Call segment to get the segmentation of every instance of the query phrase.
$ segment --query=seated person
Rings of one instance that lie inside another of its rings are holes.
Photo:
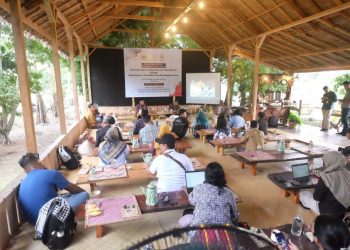
[[[141,113],[141,116],[136,120],[133,132],[134,136],[135,135],[139,134],[139,132],[144,126],[144,121],[145,117],[147,117],[149,112],[148,111],[147,109],[143,109]]]
[[[238,223],[239,212],[237,208],[234,193],[226,185],[225,173],[221,165],[217,162],[209,163],[205,171],[205,182],[194,187],[193,191],[189,195],[189,202],[194,206],[194,210],[193,214],[185,214],[179,221],[180,227],[193,226],[197,226],[203,224],[215,225],[216,224],[222,225],[229,224],[237,225]]]
[[[40,162],[38,154],[28,153],[23,155],[19,161],[20,166],[23,168],[27,175],[20,185],[19,192],[19,201],[24,213],[26,219],[33,225],[35,225],[38,217],[39,211],[44,204],[53,198],[58,197],[57,190],[67,190],[69,194],[62,196],[67,199],[67,201],[73,210],[74,212],[77,207],[89,199],[89,194],[83,189],[64,178],[61,173],[56,170],[49,170]]]
[[[226,138],[227,137],[231,134],[231,130],[228,126],[227,124],[227,120],[223,113],[222,114],[218,116],[217,121],[216,130],[217,130],[213,137],[214,140],[222,138]]]
[[[97,130],[96,133],[96,138],[95,147],[99,147],[100,143],[104,141],[104,136],[105,136],[107,131],[115,124],[115,120],[112,116],[108,116],[103,122],[103,127]],[[122,135],[118,128],[119,136],[119,140],[123,141]]]
[[[346,158],[340,153],[336,151],[331,152],[327,152],[323,157],[323,164],[326,169],[322,172],[315,189],[314,193],[307,191],[301,191],[299,195],[300,197],[300,201],[304,207],[309,208],[318,214],[331,214],[341,219],[350,205],[350,172],[345,168],[346,164]]]
[[[215,106],[215,110],[214,113],[219,116],[220,115],[224,112],[226,104],[225,106],[225,104],[221,99],[219,103],[219,104]]]
[[[160,126],[159,132],[157,138],[161,138],[166,134],[171,134],[175,137],[173,138],[177,138],[177,135],[175,133],[171,132],[172,127],[171,126],[170,127],[171,123],[172,122],[166,121],[166,124]],[[158,143],[156,141],[155,143],[155,149],[159,149],[160,147]]]
[[[258,129],[264,133],[264,135],[268,135],[268,130],[267,132],[268,124],[268,123],[266,119],[265,118],[265,113],[263,112],[259,112],[258,115]]]
[[[150,144],[157,138],[159,130],[157,126],[153,125],[152,121],[150,116],[146,116],[144,119],[144,124],[145,126],[141,129],[139,133],[142,144]]]
[[[188,130],[189,126],[189,122],[187,118],[187,113],[185,109],[180,109],[179,112],[179,117],[176,118],[173,123],[172,132],[174,132],[178,137],[179,138],[183,138],[186,134]]]
[[[169,111],[176,111],[177,112],[180,108],[180,107],[177,100],[174,100],[173,102],[169,104]]]
[[[245,129],[245,121],[243,117],[242,116],[242,111],[239,109],[238,109],[234,111],[233,115],[229,120],[229,124],[230,128],[243,129]]]
[[[208,129],[209,127],[209,122],[207,117],[206,116],[205,112],[204,112],[201,110],[200,110],[197,115],[195,122],[195,130],[202,129]]]
[[[186,185],[185,175],[185,171],[194,171],[191,161],[185,154],[179,153],[175,151],[175,138],[170,134],[166,134],[161,138],[157,138],[155,141],[160,144],[160,152],[161,154],[154,159],[149,169],[152,174],[156,174],[158,181],[157,188],[158,186],[158,192],[169,192],[182,190]]]
[[[326,214],[317,216],[313,224],[312,228],[312,232],[314,236],[314,239],[319,248],[319,249],[330,250],[349,249],[350,245],[350,239],[349,230],[344,222],[340,219],[332,215]],[[289,246],[290,250],[298,250],[299,248],[289,239]]]
[[[246,143],[245,147],[247,151],[256,151],[259,145],[260,146],[262,150],[265,141],[263,132],[257,129],[258,123],[256,120],[252,120],[250,124],[250,129],[247,131],[246,132],[243,137],[240,138],[241,142],[242,143]]]
[[[346,146],[348,147],[339,147],[338,150],[340,152],[345,156],[348,157],[350,156],[350,146]],[[348,129],[347,132],[346,136],[349,141],[350,139],[350,129]]]
[[[99,155],[100,161],[99,165],[112,165],[113,163],[113,167],[117,167],[121,165],[126,164],[127,162],[126,158],[129,153],[129,149],[127,145],[125,143],[119,139],[119,132],[117,128],[113,127],[107,131],[107,132],[104,138],[105,141],[100,144],[99,149]]]
[[[144,110],[148,110],[148,108],[144,100],[143,99],[138,102],[140,103],[136,105],[135,109],[136,115],[140,115],[143,109]]]
[[[97,111],[97,110],[96,106],[92,103],[88,105],[88,111],[85,117],[86,119],[88,128],[91,129],[98,128],[96,121]]]
[[[95,144],[95,140],[94,140],[93,136],[89,136],[87,140],[83,141],[84,142],[80,144],[77,149],[80,155],[85,155],[90,156],[94,155]]]

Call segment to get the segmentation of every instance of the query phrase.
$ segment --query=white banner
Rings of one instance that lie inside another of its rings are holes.
[[[182,51],[178,49],[162,49],[140,48],[124,48],[124,55],[125,79],[125,97],[154,97],[177,96],[182,96]]]

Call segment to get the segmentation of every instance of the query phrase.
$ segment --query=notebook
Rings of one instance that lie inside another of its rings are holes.
[[[185,173],[186,177],[186,184],[187,192],[190,193],[192,192],[194,187],[199,184],[203,183],[205,180],[205,170],[198,170],[196,171],[187,172]]]

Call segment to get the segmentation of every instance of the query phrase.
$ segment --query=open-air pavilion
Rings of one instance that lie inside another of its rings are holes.
[[[180,0],[147,1],[133,0],[47,0],[39,1],[0,0],[0,15],[12,24],[20,93],[25,124],[26,148],[28,152],[37,152],[34,122],[29,87],[29,83],[25,47],[24,32],[28,31],[48,42],[52,47],[61,135],[52,146],[44,152],[39,152],[43,163],[50,168],[57,168],[56,148],[60,145],[73,146],[80,135],[86,129],[86,122],[79,112],[77,88],[74,69],[72,69],[72,78],[76,125],[69,130],[66,128],[59,61],[59,51],[68,54],[72,63],[75,57],[79,56],[82,62],[85,53],[87,60],[87,73],[82,65],[84,106],[80,108],[85,112],[87,103],[94,101],[92,90],[94,84],[90,78],[89,56],[97,49],[109,49],[99,45],[98,41],[113,32],[123,32],[130,33],[137,37],[141,34],[148,34],[149,42],[144,41],[144,47],[161,48],[166,42],[168,37],[177,34],[183,34],[188,36],[202,47],[194,51],[203,51],[210,59],[211,65],[216,55],[223,55],[227,56],[228,79],[227,104],[232,102],[232,57],[237,56],[249,58],[255,62],[254,83],[252,91],[252,107],[250,112],[253,118],[256,118],[257,95],[259,80],[259,63],[270,65],[288,73],[307,72],[344,69],[350,69],[350,24],[350,0],[331,0],[327,1],[317,0],[269,0],[265,1],[251,0],[222,0],[218,1]],[[11,237],[15,236],[23,222],[23,215],[19,212],[16,194],[22,175],[7,189],[0,196],[0,222],[4,225],[0,229],[0,248],[5,249]],[[151,23],[149,30],[137,30],[129,29],[126,24],[127,20],[146,21]],[[239,208],[254,213],[254,205],[257,210],[262,209],[260,204],[247,202]],[[299,210],[294,204],[290,212],[283,215],[286,220]],[[274,210],[287,205],[286,200],[274,205]],[[84,242],[84,235],[80,232],[79,241]],[[139,15],[144,10],[150,15]],[[153,233],[164,228],[162,224]],[[258,179],[258,183],[263,186],[262,179]],[[242,191],[240,195],[248,194],[248,191]],[[248,218],[249,212],[241,212]],[[273,203],[272,199],[268,198],[268,203]],[[80,249],[79,243],[73,246]],[[311,220],[312,216],[303,214]],[[281,223],[277,219],[272,222]],[[84,82],[87,74],[87,83]],[[125,234],[121,239],[126,238]]]

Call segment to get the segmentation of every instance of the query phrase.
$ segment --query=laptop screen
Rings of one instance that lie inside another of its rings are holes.
[[[205,170],[201,171],[186,172],[186,187],[192,189],[197,185],[203,183],[205,180]]]
[[[293,178],[296,179],[305,178],[303,177],[308,177],[309,175],[309,168],[307,163],[304,164],[292,165]]]

